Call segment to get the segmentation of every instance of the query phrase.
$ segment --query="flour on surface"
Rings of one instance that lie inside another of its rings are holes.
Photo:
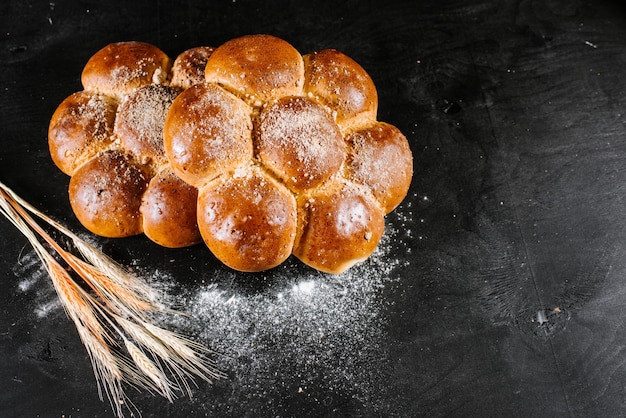
[[[52,314],[57,314],[62,311],[62,307],[50,280],[47,272],[35,251],[31,249],[20,254],[19,259],[12,269],[18,280],[16,287],[16,293],[34,293],[35,303],[31,310],[37,318],[44,318]]]
[[[208,278],[198,287],[177,296],[176,300],[190,316],[171,320],[169,325],[188,330],[199,340],[217,352],[223,354],[218,366],[229,376],[225,384],[230,388],[233,403],[241,405],[241,400],[247,398],[264,399],[266,409],[262,413],[270,413],[280,406],[274,403],[282,396],[310,395],[314,399],[339,398],[369,406],[385,402],[385,395],[379,388],[384,385],[384,376],[387,361],[384,310],[387,303],[381,295],[381,289],[397,280],[398,269],[402,267],[402,262],[391,255],[391,233],[384,236],[376,252],[366,261],[339,275],[329,275],[312,270],[302,273],[298,266],[282,266],[269,273],[272,284],[258,292],[243,292],[230,285],[243,278],[237,273],[221,270],[220,277]],[[285,395],[267,394],[269,387]]]

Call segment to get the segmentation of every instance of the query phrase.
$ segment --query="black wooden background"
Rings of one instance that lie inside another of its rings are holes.
[[[192,311],[192,318],[171,324],[227,356],[217,361],[228,377],[211,385],[199,382],[192,399],[181,397],[172,404],[130,387],[128,394],[144,417],[267,416],[613,416],[626,415],[626,208],[626,15],[618,3],[579,0],[349,1],[77,1],[5,1],[0,4],[0,179],[31,203],[84,236],[167,291],[173,301]],[[266,32],[287,40],[303,53],[324,48],[338,48],[359,62],[372,76],[380,94],[379,119],[396,125],[407,135],[414,154],[415,174],[407,200],[387,219],[387,234],[380,253],[350,274],[338,277],[313,274],[294,260],[273,271],[254,275],[236,274],[219,265],[202,245],[182,250],[163,250],[142,237],[112,241],[89,236],[75,220],[67,202],[67,178],[53,165],[47,150],[47,124],[55,108],[67,95],[81,89],[79,74],[88,57],[111,41],[134,40],[152,42],[172,57],[192,46],[218,45],[234,36]],[[0,232],[0,417],[106,417],[112,414],[108,401],[101,402],[86,353],[25,239],[2,218]]]

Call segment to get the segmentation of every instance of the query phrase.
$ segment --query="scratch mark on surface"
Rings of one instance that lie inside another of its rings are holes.
[[[599,48],[598,47],[597,45],[589,41],[585,41],[584,43],[589,46],[595,49]]]
[[[511,185],[509,181],[504,181],[503,184],[511,202],[515,224],[521,240],[524,258],[528,261],[526,264],[534,291],[540,310],[544,310],[544,303],[541,296],[537,282],[536,273],[532,267],[527,239],[521,227],[521,219],[518,206],[513,198],[514,196]],[[567,391],[566,391],[560,364],[552,339],[548,337],[550,351],[554,364],[560,387],[569,416],[572,416],[572,409]],[[495,128],[494,121],[490,107],[487,103],[487,97],[482,85],[480,85],[480,93],[489,124],[489,130],[492,136],[494,142],[498,147],[499,143]],[[477,65],[472,48],[469,48],[469,54],[473,69],[478,80],[480,80],[479,73],[477,69]]]

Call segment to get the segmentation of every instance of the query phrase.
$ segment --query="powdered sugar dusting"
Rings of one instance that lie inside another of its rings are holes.
[[[78,122],[82,123],[86,134],[90,134],[94,139],[100,141],[108,139],[111,130],[110,123],[114,109],[110,101],[104,96],[82,92],[79,94],[88,96],[88,100],[79,101],[77,107],[71,110],[71,115],[76,118]]]
[[[137,79],[145,78],[149,76],[149,68],[155,65],[153,57],[143,57],[135,62],[133,66],[123,65],[115,66],[111,72],[111,78],[123,85],[128,84]],[[114,58],[119,59],[119,55]]]
[[[252,124],[249,112],[250,110],[244,102],[220,87],[206,84],[197,84],[182,92],[173,103],[168,113],[165,128],[165,151],[172,166],[177,175],[187,182],[197,187],[211,180],[220,174],[234,168],[247,161],[252,156],[252,140],[251,136]]]
[[[326,180],[339,169],[345,157],[345,149],[339,129],[332,118],[323,107],[304,97],[286,97],[270,105],[261,113],[256,144],[260,160],[275,172],[289,186],[296,189],[301,189],[313,187]]]
[[[383,122],[379,122],[371,127],[348,135],[347,141],[350,145],[349,159],[347,165],[350,179],[362,184],[368,185],[387,213],[402,201],[408,190],[412,173],[412,157],[408,142],[398,129]]]
[[[125,148],[133,152],[141,161],[147,158],[159,160],[165,160],[163,145],[163,128],[167,112],[172,102],[179,93],[174,89],[166,86],[153,84],[139,88],[126,98],[119,108],[115,123],[114,131]]]
[[[94,155],[102,148],[111,143],[111,136],[115,114],[115,103],[106,96],[82,91],[75,93],[65,99],[54,114],[49,131],[49,140],[51,155],[56,164],[67,174],[72,174],[79,165]]]
[[[206,63],[214,48],[210,47],[196,47],[185,51],[178,56],[175,61],[172,68],[172,76],[171,85],[186,89],[195,84],[204,82],[205,76],[205,71]]]

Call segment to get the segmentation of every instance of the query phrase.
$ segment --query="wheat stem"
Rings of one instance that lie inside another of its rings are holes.
[[[123,405],[140,415],[124,393],[123,383],[135,385],[160,394],[170,401],[175,399],[175,391],[183,389],[191,396],[189,381],[195,376],[209,382],[214,378],[224,377],[206,355],[209,351],[204,347],[176,333],[159,327],[151,322],[150,314],[154,312],[174,312],[159,301],[159,294],[150,285],[134,276],[120,265],[60,224],[36,209],[0,181],[0,211],[29,241],[48,272],[57,294],[67,315],[73,322],[90,358],[96,379],[100,398],[108,397],[117,416],[124,416]],[[70,238],[81,257],[63,248],[28,214],[36,215],[54,229]],[[45,247],[44,243],[51,247],[67,268]],[[83,287],[75,280],[73,275],[80,277],[87,287]],[[119,351],[122,347],[127,351],[127,357]],[[173,381],[168,377],[166,370],[173,374]]]

